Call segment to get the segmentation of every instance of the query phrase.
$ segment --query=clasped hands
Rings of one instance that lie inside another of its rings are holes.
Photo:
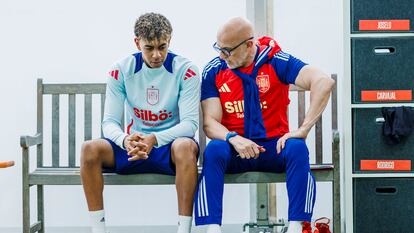
[[[150,134],[146,135],[139,133],[134,133],[130,135],[129,135],[124,138],[124,147],[126,150],[129,156],[128,161],[134,161],[142,159],[147,159],[153,147],[153,146],[157,144],[157,142],[156,138],[154,134]]]

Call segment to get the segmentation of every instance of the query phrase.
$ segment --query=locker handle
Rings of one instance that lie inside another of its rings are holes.
[[[376,187],[376,192],[377,194],[388,195],[386,194],[390,195],[390,194],[392,195],[397,193],[397,188],[395,187]]]
[[[377,124],[382,123],[386,122],[384,121],[386,120],[382,117],[378,117],[380,118],[376,118],[375,121]]]
[[[374,51],[376,55],[384,55],[396,53],[395,52],[396,49],[393,47],[377,47],[373,49],[375,50]]]

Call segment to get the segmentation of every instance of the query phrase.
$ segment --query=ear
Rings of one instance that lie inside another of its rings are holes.
[[[255,44],[254,40],[250,40],[245,43],[247,43],[247,47],[250,48],[254,46],[255,46]]]
[[[136,45],[138,50],[141,51],[142,50],[139,39],[136,37],[135,36],[134,41]]]

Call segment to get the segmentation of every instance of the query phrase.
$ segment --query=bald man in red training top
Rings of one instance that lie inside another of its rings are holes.
[[[207,64],[202,74],[201,99],[204,121],[204,130],[211,141],[207,146],[204,155],[203,169],[198,184],[195,200],[195,217],[196,225],[208,225],[207,233],[220,233],[222,221],[222,204],[225,173],[238,173],[250,171],[259,171],[279,173],[286,172],[289,203],[289,233],[302,233],[302,221],[311,221],[316,194],[315,180],[310,171],[308,150],[304,140],[322,113],[328,101],[330,93],[334,85],[334,81],[321,71],[282,51],[276,42],[268,37],[261,38],[255,41],[253,25],[244,18],[233,18],[222,26],[217,34],[217,41],[213,46],[220,55]],[[288,92],[290,83],[311,92],[311,103],[302,125],[297,129],[289,131],[287,114],[289,102]]]

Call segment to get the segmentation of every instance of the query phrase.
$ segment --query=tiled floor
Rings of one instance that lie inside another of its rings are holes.
[[[176,233],[177,226],[129,226],[127,227],[108,227],[109,233]],[[45,229],[47,233],[90,233],[89,228],[85,227],[74,227],[62,228],[50,227]],[[242,225],[223,225],[223,233],[242,233]],[[23,230],[16,228],[0,228],[0,233],[21,233]],[[204,227],[192,227],[192,233],[205,233],[206,231]]]

